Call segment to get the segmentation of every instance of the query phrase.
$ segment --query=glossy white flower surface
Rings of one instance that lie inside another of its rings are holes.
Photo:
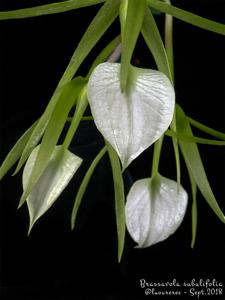
[[[68,150],[62,150],[62,146],[56,146],[54,151],[50,159],[49,163],[47,167],[43,173],[29,196],[26,201],[27,202],[30,218],[30,229],[37,220],[39,218],[49,209],[56,200],[67,185],[79,167],[82,161],[82,159],[72,153]],[[25,166],[23,173],[23,189],[25,190],[29,181],[29,178],[33,168],[38,152],[40,146],[37,146],[32,152]]]
[[[128,82],[128,87],[126,91],[122,93],[120,87],[120,64],[107,62],[99,65],[95,68],[89,80],[88,87],[88,96],[91,109],[94,120],[97,127],[104,137],[112,146],[116,151],[120,158],[124,169],[141,153],[158,139],[165,131],[171,123],[173,116],[175,100],[174,90],[168,78],[161,72],[154,70],[137,68],[131,66]]]
[[[150,178],[142,179],[135,182],[131,188],[127,197],[127,199],[125,211],[127,228],[134,241],[138,243],[137,247],[142,248],[150,246],[166,239],[178,229],[183,219],[186,211],[188,196],[185,190],[181,186],[179,192],[178,191],[177,182],[164,177],[158,174],[154,179]]]

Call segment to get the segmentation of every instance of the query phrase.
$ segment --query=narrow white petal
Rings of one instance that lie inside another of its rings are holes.
[[[177,183],[174,181],[159,175],[157,179],[157,184],[153,183],[152,179],[150,178],[139,180],[135,182],[130,191],[127,198],[126,208],[125,211],[127,228],[132,238],[138,243],[138,247],[147,247],[164,240],[174,233],[180,225],[182,221],[186,211],[188,195],[185,190],[181,187],[180,188],[179,194],[177,190]]]
[[[142,152],[157,140],[161,136],[171,123],[173,115],[175,99],[174,90],[168,78],[161,72],[149,69],[131,68],[131,82],[127,93],[121,93],[120,84],[120,64],[116,63],[103,63],[96,67],[91,76],[88,85],[88,96],[93,116],[97,127],[104,137],[114,148],[117,151],[122,163],[124,169]]]
[[[48,210],[57,199],[69,182],[79,167],[82,161],[82,159],[67,150],[61,151],[62,150],[61,146],[56,146],[48,165],[46,169],[38,181],[31,193],[27,199],[27,203],[30,217],[30,229],[37,220],[39,218]],[[23,172],[23,189],[25,190],[29,180],[29,177],[31,173],[39,150],[39,145],[33,151],[28,159]]]

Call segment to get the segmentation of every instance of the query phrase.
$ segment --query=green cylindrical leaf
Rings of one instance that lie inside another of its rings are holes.
[[[37,155],[36,160],[31,173],[29,177],[29,181],[23,194],[21,198],[19,206],[21,206],[29,195],[40,177],[44,171],[47,165],[50,158],[64,126],[68,115],[74,103],[74,101],[77,95],[78,89],[76,82],[72,81],[66,87],[59,100],[55,108],[51,118],[47,127],[39,150]]]
[[[105,2],[105,0],[68,0],[66,1],[58,2],[45,5],[37,6],[34,7],[15,10],[9,11],[4,11],[0,12],[0,20],[17,19],[27,18],[32,17],[36,17],[46,15],[54,14],[68,11],[97,4],[100,3]]]
[[[188,118],[188,122],[189,120],[190,124],[202,131],[208,134],[218,138],[222,140],[225,140],[225,133],[220,132],[205,125],[189,117]]]
[[[15,174],[19,171],[25,162],[36,145],[37,145],[44,133],[54,110],[63,92],[67,87],[68,83],[62,87],[57,89],[47,106],[43,114],[39,120],[38,121],[28,141],[27,142],[20,159],[17,166],[16,171],[13,173]],[[76,86],[77,91],[79,91],[80,87],[84,84],[85,80],[81,77],[77,77],[73,79],[73,85]]]
[[[87,56],[92,49],[103,35],[116,18],[118,16],[119,10],[120,0],[107,0],[105,4],[101,8],[87,29],[77,47],[64,74],[60,81],[61,82],[68,82],[74,75],[77,71],[81,64]]]
[[[172,84],[173,82],[173,73],[171,72],[170,65],[164,45],[162,40],[157,26],[150,10],[146,8],[144,20],[142,28],[142,34],[148,47],[152,54],[154,58],[158,68],[160,71],[167,75],[167,76],[170,80]],[[179,189],[180,181],[180,162],[178,146],[177,139],[173,137],[173,145],[175,157],[177,174],[177,179],[178,187]],[[175,131],[176,131],[176,124],[175,113],[174,115],[170,127]]]
[[[81,91],[77,100],[76,110],[75,111],[71,124],[64,140],[63,145],[66,148],[68,148],[70,144],[79,125],[83,115],[88,105],[88,99],[87,97],[86,84]]]
[[[124,189],[123,180],[120,163],[119,159],[115,151],[111,146],[111,145],[107,143],[107,148],[111,164],[113,176],[114,187],[115,199],[116,221],[117,225],[118,247],[118,261],[120,261],[122,256],[123,252],[125,237],[125,204]]]
[[[205,171],[198,149],[196,144],[183,141],[179,140],[179,144],[186,164],[192,175],[199,189],[209,205],[221,221],[225,224],[225,218],[223,213],[219,207],[214,195],[209,184]],[[181,107],[177,105],[176,107],[177,123],[177,130],[178,134],[192,136],[192,131],[187,118]]]
[[[159,71],[163,72],[170,79],[172,83],[173,81],[172,76],[168,59],[164,45],[157,26],[150,10],[146,9],[143,23],[141,31],[147,45],[153,56]]]
[[[188,142],[193,143],[198,143],[208,145],[221,146],[225,146],[225,141],[221,141],[217,140],[207,139],[194,136],[182,135],[177,133],[172,130],[168,130],[164,133],[169,136],[178,138],[179,140]]]
[[[99,162],[106,152],[107,150],[106,145],[98,154],[93,161],[88,170],[86,174],[83,179],[76,196],[72,212],[71,219],[71,226],[72,230],[74,229],[76,220],[77,214],[79,208],[85,192],[87,188],[88,184],[95,169]]]
[[[124,13],[125,19],[124,24],[124,32],[122,36],[122,47],[121,66],[120,77],[121,91],[125,91],[127,87],[127,83],[130,64],[130,62],[136,42],[142,26],[146,4],[146,0],[128,0],[127,10],[125,14]]]
[[[26,145],[37,123],[36,121],[20,138],[8,154],[4,161],[3,162],[0,168],[0,180],[2,179],[9,170],[16,162],[20,157],[21,156]]]
[[[199,16],[197,15],[181,9],[158,0],[147,0],[148,5],[162,12],[167,13],[183,21],[207,30],[224,35],[225,35],[225,25],[221,23],[215,22]]]

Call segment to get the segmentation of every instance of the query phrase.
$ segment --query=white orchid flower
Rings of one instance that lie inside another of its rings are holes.
[[[30,218],[30,226],[29,231],[30,231],[34,223],[52,206],[71,179],[80,166],[82,162],[81,158],[75,155],[68,150],[62,148],[62,146],[56,146],[54,151],[50,159],[47,167],[41,176],[31,193],[26,200],[28,207]],[[25,190],[29,181],[29,178],[32,172],[38,152],[40,146],[37,146],[32,152],[29,158],[26,163],[23,173],[23,189]]]
[[[148,247],[166,239],[178,229],[183,219],[186,211],[188,195],[184,189],[180,186],[179,193],[177,187],[177,182],[164,177],[158,174],[153,178],[148,178],[139,180],[134,183],[129,192],[125,209],[126,221],[127,229],[134,241],[138,243],[138,248]]]
[[[88,96],[91,109],[97,128],[116,151],[121,160],[123,168],[124,169],[138,156],[158,139],[165,131],[171,123],[173,116],[175,100],[174,90],[168,78],[161,72],[154,70],[138,68],[131,66],[128,81],[128,89],[122,94],[120,84],[120,63],[110,63],[106,62],[99,65],[95,68],[89,80],[88,87]]]

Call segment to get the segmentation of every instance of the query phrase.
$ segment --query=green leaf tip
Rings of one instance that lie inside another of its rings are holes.
[[[72,10],[97,4],[104,2],[106,1],[104,0],[66,0],[68,1],[63,1],[34,7],[8,11],[1,11],[0,14],[0,20],[19,19],[42,16],[47,15],[60,13]]]
[[[85,192],[87,188],[89,182],[96,167],[106,152],[107,150],[106,146],[102,148],[102,149],[95,158],[91,164],[87,172],[82,181],[76,196],[72,212],[71,219],[71,229],[74,230],[75,226],[76,219],[79,208]]]
[[[219,219],[225,224],[225,217],[218,204],[208,181],[206,173],[196,144],[179,140],[179,145],[186,164],[196,184],[207,202]],[[180,106],[176,105],[177,127],[177,132],[182,135],[193,136],[191,128],[187,118]]]
[[[189,117],[187,117],[189,122],[190,122],[190,124],[203,132],[204,132],[210,135],[220,139],[223,140],[225,140],[225,133],[218,131],[197,121]]]
[[[0,181],[12,167],[20,157],[21,156],[26,145],[37,123],[38,122],[34,122],[34,123],[19,139],[11,150],[6,157],[2,164],[0,168]]]
[[[106,143],[109,156],[112,169],[113,178],[114,186],[115,201],[116,219],[117,228],[118,246],[118,260],[120,263],[122,256],[124,247],[125,237],[126,228],[125,221],[125,204],[124,187],[123,180],[120,163],[119,158],[116,153],[115,151],[109,143]]]
[[[197,143],[206,145],[221,146],[225,146],[225,141],[215,140],[198,137],[191,135],[182,135],[177,133],[172,130],[170,130],[168,129],[165,133],[166,135],[171,137],[175,137],[180,140],[183,141],[185,141],[191,143]]]
[[[171,5],[158,0],[147,0],[148,5],[160,11],[171,15],[183,21],[206,30],[212,31],[212,32],[220,34],[225,35],[225,26],[224,24],[209,20],[205,18],[201,17],[197,15]]]

